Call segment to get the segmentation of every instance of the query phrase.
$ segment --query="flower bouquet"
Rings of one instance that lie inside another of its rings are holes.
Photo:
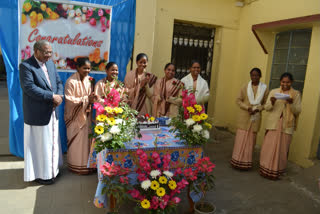
[[[137,125],[137,121],[136,117],[138,114],[138,112],[132,109],[125,103],[120,101],[120,94],[116,89],[112,88],[106,95],[104,99],[104,106],[99,103],[94,103],[93,107],[96,111],[96,123],[92,137],[95,138],[95,150],[99,152],[104,149],[117,149],[124,148],[124,142],[127,142],[137,135],[137,136],[141,136]]]
[[[182,107],[179,111],[179,113],[176,117],[172,118],[169,125],[173,127],[170,131],[175,133],[177,137],[185,141],[189,145],[201,145],[207,142],[210,137],[209,131],[212,127],[207,114],[206,114],[203,106],[197,104],[194,93],[187,90],[182,90]]]
[[[150,161],[147,155],[142,149],[138,149],[136,153],[136,160],[137,168],[136,173],[138,174],[137,179],[137,183],[132,190],[127,192],[132,196],[133,200],[137,202],[137,206],[135,208],[135,213],[175,213],[176,208],[181,200],[180,198],[176,196],[183,189],[189,184],[183,177],[181,168],[176,169],[174,173],[169,170],[169,166],[171,161],[169,153],[161,157],[157,152],[153,152]]]
[[[110,210],[112,213],[116,213],[119,211],[121,204],[129,199],[129,195],[127,193],[129,189],[130,191],[131,186],[129,183],[129,179],[127,176],[130,171],[129,169],[122,166],[116,165],[113,163],[111,164],[107,162],[99,168],[104,176],[103,181],[103,183],[107,184],[105,186],[102,190],[102,194],[107,194],[108,198],[110,199],[109,204]]]

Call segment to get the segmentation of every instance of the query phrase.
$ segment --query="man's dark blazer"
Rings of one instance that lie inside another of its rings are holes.
[[[36,60],[34,56],[22,62],[19,67],[20,75],[20,84],[23,91],[23,104],[24,122],[29,125],[42,126],[47,125],[50,121],[51,115],[53,111],[53,94],[63,95],[63,85],[58,73],[52,60],[50,60],[45,63],[48,71],[48,73],[52,88],[50,86],[43,71]],[[58,118],[58,112],[56,108],[56,115]]]

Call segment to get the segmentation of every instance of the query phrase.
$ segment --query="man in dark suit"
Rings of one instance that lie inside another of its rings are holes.
[[[20,73],[20,82],[23,93],[24,132],[24,158],[25,162],[24,175],[24,181],[36,181],[42,184],[52,184],[59,172],[59,166],[62,162],[62,160],[58,122],[58,106],[62,103],[63,90],[63,86],[55,67],[54,62],[50,60],[52,53],[52,49],[49,42],[43,40],[37,41],[34,45],[34,55],[21,63],[19,67]]]

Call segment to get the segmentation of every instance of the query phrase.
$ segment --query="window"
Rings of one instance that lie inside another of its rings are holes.
[[[298,89],[301,93],[303,90],[305,77],[308,59],[309,51],[311,36],[311,29],[304,29],[302,30],[297,30],[285,32],[277,33],[276,37],[272,67],[270,85],[269,84],[270,89],[276,88],[280,86],[280,77],[284,72],[288,72],[292,74],[294,78],[293,88]]]
[[[176,65],[176,72],[175,76],[177,79],[181,79],[189,73],[190,64],[192,60],[198,60],[201,65],[201,71],[200,75],[207,81],[209,86],[210,86],[211,73],[214,41],[214,37],[215,29],[213,28],[204,27],[186,23],[174,22],[174,28],[172,46],[172,51],[171,62]]]

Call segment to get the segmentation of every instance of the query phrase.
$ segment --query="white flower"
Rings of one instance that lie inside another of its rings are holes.
[[[52,57],[53,60],[55,61],[59,60],[60,56],[59,56],[58,52],[54,52],[53,56]]]
[[[76,8],[75,14],[76,12],[76,16],[81,16],[82,14],[82,13],[80,8],[78,8],[77,10]]]
[[[80,24],[81,22],[81,18],[80,17],[76,17],[74,21],[75,21],[75,24]]]
[[[173,175],[173,173],[169,171],[164,171],[163,174],[165,175],[169,178],[171,178]]]
[[[120,124],[124,121],[121,119],[115,119],[115,123],[118,124]]]
[[[144,188],[142,189],[147,190],[151,185],[151,181],[150,180],[146,180],[141,183],[141,188]]]
[[[209,139],[210,138],[210,134],[208,130],[204,130],[202,131],[202,135],[205,139]]]
[[[66,4],[62,4],[63,9],[66,10],[68,9],[68,5]]]
[[[185,120],[185,122],[187,126],[188,127],[194,124],[195,122],[192,118],[188,118],[190,119]]]
[[[150,176],[153,178],[155,178],[161,174],[162,173],[158,170],[153,170],[150,172]]]
[[[66,66],[67,65],[65,60],[64,59],[60,59],[58,62],[58,66],[61,68],[65,68]]]
[[[82,12],[85,13],[87,12],[87,7],[82,7]]]
[[[107,133],[104,134],[99,136],[102,142],[104,142],[112,139],[112,135],[111,134],[107,132]]]
[[[116,125],[115,125],[111,127],[110,132],[110,133],[115,134],[119,134],[120,132],[120,130],[118,126]]]
[[[202,129],[202,126],[200,125],[194,125],[193,128],[193,130],[191,131],[199,133]]]
[[[74,10],[70,10],[68,14],[69,19],[70,18],[73,18],[75,15],[75,11]]]

